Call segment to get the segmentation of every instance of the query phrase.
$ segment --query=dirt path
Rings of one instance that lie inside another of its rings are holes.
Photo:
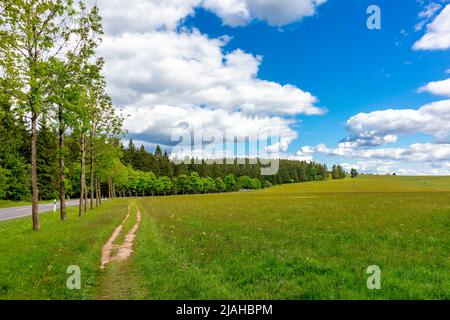
[[[121,224],[115,230],[110,238],[102,248],[101,269],[105,269],[108,264],[112,262],[121,262],[125,261],[130,257],[133,252],[133,246],[136,236],[141,220],[141,213],[138,207],[136,213],[136,222],[132,228],[128,233],[125,238],[124,242],[120,245],[114,244],[115,240],[119,237],[123,229],[123,227],[126,222],[130,217],[131,211],[131,206],[129,206],[127,215]]]
[[[125,236],[122,244],[114,244],[124,231],[124,227],[131,215],[131,206],[129,206],[127,215],[120,225],[116,228],[111,236],[102,249],[102,254],[100,267],[103,271],[100,287],[100,299],[106,299],[110,300],[119,299],[131,299],[134,295],[133,284],[131,280],[129,259],[133,253],[133,247],[142,217],[140,209],[136,207],[136,219],[134,224]]]

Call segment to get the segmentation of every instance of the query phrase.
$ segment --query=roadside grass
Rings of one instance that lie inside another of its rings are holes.
[[[58,214],[49,214],[41,215],[41,223],[42,229],[39,233],[31,231],[31,223],[30,218],[19,219],[0,223],[0,299],[88,299],[96,297],[99,290],[100,262],[101,248],[115,228],[124,218],[128,209],[128,200],[122,200],[106,201],[101,207],[87,213],[80,219],[77,214],[77,208],[68,208],[68,221],[60,222]],[[81,268],[81,276],[82,286],[81,290],[68,290],[66,284],[67,278],[71,275],[66,273],[67,267],[75,264]]]
[[[135,249],[129,267],[140,286],[135,293],[136,297],[150,299],[450,299],[450,205],[449,178],[362,177],[354,180],[334,181],[280,186],[259,192],[216,195],[149,198],[141,200],[143,218]],[[382,271],[382,290],[368,290],[366,269],[372,265],[379,265]]]

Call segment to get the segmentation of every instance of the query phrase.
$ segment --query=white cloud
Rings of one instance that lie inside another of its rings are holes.
[[[264,20],[271,25],[285,25],[315,14],[316,8],[327,0],[305,0],[291,1],[281,0],[138,0],[130,2],[114,0],[97,0],[104,20],[105,34],[103,43],[99,51],[106,61],[105,70],[109,91],[115,105],[131,116],[124,124],[132,137],[146,143],[167,143],[174,125],[182,121],[211,126],[225,130],[241,128],[243,132],[248,133],[274,126],[280,129],[283,135],[279,145],[284,151],[296,137],[296,133],[289,127],[293,124],[292,115],[320,115],[326,111],[316,106],[318,99],[310,93],[294,86],[261,79],[257,75],[264,58],[239,50],[227,53],[223,48],[230,41],[230,37],[211,38],[195,29],[191,30],[184,27],[184,19],[195,14],[195,9],[201,7],[218,15],[227,26],[243,26],[254,20]]]
[[[425,143],[423,144],[413,144],[405,148],[389,148],[367,149],[356,149],[340,144],[335,148],[329,148],[325,145],[322,144],[314,147],[308,146],[302,147],[298,153],[298,155],[303,156],[312,155],[317,153],[332,156],[360,159],[377,160],[385,160],[401,162],[426,163],[440,163],[450,161],[450,144],[443,144]]]
[[[448,166],[440,165],[436,166],[428,163],[423,164],[417,163],[405,163],[396,161],[382,160],[365,160],[363,161],[359,161],[348,163],[341,163],[344,169],[349,172],[353,167],[361,173],[378,174],[382,175],[395,173],[398,175],[411,176],[424,175],[428,176],[439,175],[450,175],[450,169]]]
[[[90,0],[91,3],[97,3],[100,9],[104,24],[105,31],[108,36],[117,35],[125,33],[142,33],[158,29],[175,30],[182,19],[194,14],[194,8],[200,4],[201,0],[135,0],[131,1],[115,0]]]
[[[446,80],[431,82],[424,86],[419,89],[419,92],[428,92],[436,95],[449,96],[450,96],[450,78]]]
[[[297,133],[289,127],[293,121],[284,119],[280,117],[259,116],[251,117],[238,112],[231,113],[223,110],[209,110],[197,106],[183,107],[178,107],[163,105],[158,105],[144,108],[131,106],[124,108],[124,112],[128,115],[125,125],[128,128],[130,136],[137,140],[144,141],[157,141],[165,145],[173,145],[175,141],[171,141],[172,136],[180,129],[192,131],[199,129],[212,129],[217,130],[223,134],[225,139],[225,133],[229,133],[234,138],[256,137],[257,135],[267,131],[271,131],[278,134],[281,140],[281,151],[283,148],[283,144],[292,142],[297,137]]]
[[[106,58],[106,74],[115,105],[123,106],[131,104],[142,107],[155,105],[188,106],[196,105],[211,109],[223,109],[233,112],[238,111],[248,114],[264,115],[268,114],[291,115],[303,114],[312,115],[320,115],[325,111],[315,106],[318,99],[311,94],[291,85],[281,85],[277,83],[258,79],[257,75],[262,58],[238,50],[225,54],[222,50],[225,40],[211,39],[195,30],[180,32],[154,32],[142,34],[124,34],[119,37],[106,37],[100,53]]]
[[[204,0],[200,5],[218,15],[222,20],[224,24],[231,26],[241,26],[247,24],[254,19],[265,21],[270,25],[275,26],[283,26],[298,21],[307,16],[312,16],[316,13],[317,7],[326,2],[327,0],[241,0]]]
[[[118,34],[128,32],[142,32],[160,29],[175,30],[183,19],[194,14],[196,9],[201,7],[214,13],[221,18],[224,24],[234,27],[245,25],[256,19],[266,21],[269,25],[282,26],[298,21],[305,17],[314,15],[318,6],[326,2],[327,0],[215,0],[136,0],[129,2],[118,0],[90,0],[91,3],[97,2],[102,11],[104,19],[106,32],[110,34]]]
[[[427,31],[425,35],[418,41],[414,44],[413,49],[418,50],[445,50],[450,48],[450,4],[448,4],[440,13],[434,20],[434,21],[427,26]]]
[[[432,136],[438,142],[448,142],[450,137],[450,100],[444,100],[425,105],[417,110],[413,109],[392,109],[359,114],[349,119],[346,126],[350,136],[345,141],[348,143],[353,143],[352,147],[375,146],[379,146],[396,141],[396,137],[400,134],[412,134],[420,132]]]
[[[347,159],[357,159],[365,161],[356,162],[362,166],[356,167],[354,162],[350,164],[356,168],[360,168],[362,172],[381,173],[396,172],[402,174],[449,174],[450,170],[447,166],[450,161],[450,100],[444,100],[425,105],[418,109],[393,109],[377,111],[369,113],[361,113],[350,118],[346,126],[349,136],[338,144],[334,149],[322,144],[315,146],[303,146],[296,155],[303,156],[311,156],[319,154]],[[418,143],[412,144],[407,147],[384,147],[385,145],[396,143],[399,135],[405,134],[416,134],[422,133],[433,137],[435,141],[428,143]],[[371,164],[377,164],[377,168]]]
[[[318,6],[326,2],[326,0],[299,0],[295,1],[289,0],[245,0],[248,4],[250,11],[255,18],[266,21],[271,25],[280,26],[292,23],[305,17],[314,15]]]
[[[204,0],[203,7],[208,10],[215,12],[222,20],[224,24],[231,26],[241,26],[249,23],[252,19],[251,13],[248,5],[247,1],[237,0],[231,0],[227,1],[219,0]]]
[[[418,31],[422,30],[425,24],[427,24],[430,20],[430,19],[434,17],[435,13],[442,8],[442,5],[438,3],[431,2],[423,8],[423,9],[419,14],[419,18],[422,19],[415,27],[415,30]]]

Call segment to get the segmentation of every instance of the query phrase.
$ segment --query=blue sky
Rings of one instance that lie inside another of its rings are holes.
[[[450,117],[450,74],[450,22],[450,5],[448,0],[424,0],[378,1],[298,0],[293,1],[257,0],[171,0],[163,4],[154,0],[139,0],[128,6],[124,15],[118,1],[105,1],[99,5],[104,9],[106,29],[105,53],[107,74],[114,103],[131,115],[127,124],[130,137],[150,148],[157,144],[168,144],[169,128],[175,124],[194,122],[205,124],[220,122],[219,129],[226,129],[234,122],[241,122],[252,130],[273,125],[281,128],[288,140],[288,148],[282,152],[287,157],[345,164],[346,168],[354,166],[363,171],[377,173],[397,172],[401,174],[450,174],[450,129],[444,120]],[[369,30],[366,25],[368,7],[374,4],[381,9],[381,30]],[[246,95],[242,87],[254,93],[254,97]],[[308,94],[317,97],[318,101],[311,100]],[[430,107],[423,107],[434,102],[438,103]],[[326,108],[327,113],[316,112]]]
[[[237,28],[223,26],[222,21],[215,14],[202,9],[197,9],[195,17],[188,18],[187,24],[213,37],[218,37],[225,34],[234,37],[225,50],[232,51],[239,48],[251,53],[263,56],[263,62],[259,74],[260,78],[284,84],[293,84],[316,95],[320,100],[319,105],[328,108],[326,116],[307,117],[299,115],[298,120],[302,122],[298,129],[301,137],[291,145],[289,151],[294,152],[303,144],[312,145],[322,143],[334,145],[346,136],[345,125],[346,120],[357,113],[390,108],[415,108],[439,99],[427,93],[418,94],[417,89],[429,82],[446,78],[446,70],[450,68],[450,56],[448,51],[428,52],[419,52],[411,49],[414,43],[424,32],[414,32],[414,27],[419,21],[418,13],[424,8],[420,3],[412,0],[390,1],[338,1],[334,0],[321,7],[316,16],[307,18],[292,25],[276,28],[269,26],[264,22],[258,21],[248,26]],[[367,7],[375,2],[382,9],[382,30],[368,30],[365,22],[369,16],[366,12]],[[430,140],[419,135],[411,138],[407,136],[397,144],[405,146],[411,141]]]

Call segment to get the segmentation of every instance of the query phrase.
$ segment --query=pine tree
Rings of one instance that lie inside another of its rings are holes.
[[[4,101],[0,101],[0,141],[1,145],[0,152],[0,164],[3,168],[3,173],[5,177],[5,185],[3,198],[16,201],[25,200],[30,200],[31,196],[29,183],[30,179],[29,170],[29,162],[26,160],[29,159],[29,136],[26,130],[25,123],[20,118],[16,118],[10,108],[9,103]]]
[[[47,126],[46,118],[45,115],[41,124],[38,134],[37,155],[37,171],[39,194],[40,200],[50,200],[58,198],[58,157],[57,134]]]

